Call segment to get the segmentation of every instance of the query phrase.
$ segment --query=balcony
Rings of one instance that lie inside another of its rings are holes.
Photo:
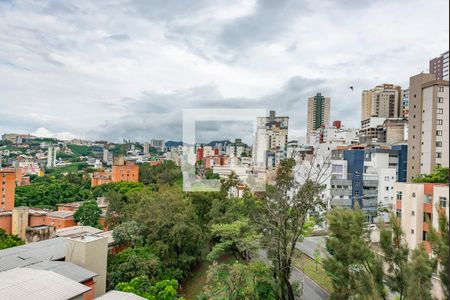
[[[424,213],[428,213],[432,214],[433,210],[433,206],[432,203],[424,203],[423,205],[423,209]]]

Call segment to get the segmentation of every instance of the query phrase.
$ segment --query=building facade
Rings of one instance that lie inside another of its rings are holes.
[[[435,75],[436,80],[449,80],[449,51],[443,53],[438,57],[432,59],[429,63],[429,72]]]
[[[409,154],[408,159],[410,163],[408,167],[408,180],[423,174],[427,174],[432,172],[435,166],[449,166],[449,121],[448,117],[449,113],[449,82],[442,80],[434,80],[434,74],[420,74],[410,78],[410,110],[408,122],[408,144]]]
[[[0,185],[1,189],[0,200],[0,212],[7,211],[11,211],[14,207],[15,190],[16,184],[16,169],[9,169],[3,168],[5,169],[0,169]]]
[[[363,145],[350,147],[346,149],[337,149],[332,151],[330,190],[330,201],[331,207],[336,207],[353,208],[357,205],[363,210],[369,222],[373,222],[375,217],[379,216],[378,211],[379,208],[392,208],[394,199],[393,188],[394,182],[403,181],[406,170],[406,165],[405,156],[406,146],[391,149],[377,148],[365,148]],[[379,215],[384,218],[388,216]]]
[[[397,118],[403,115],[402,108],[402,91],[401,87],[391,84],[383,84],[369,90],[365,90],[362,92],[361,109],[361,122],[371,117],[388,118]]]
[[[322,93],[317,93],[316,95],[308,98],[308,104],[307,127],[307,134],[310,134],[320,128],[328,127],[330,120],[330,97],[325,97],[320,94]]]
[[[270,111],[268,117],[257,117],[257,130],[254,137],[253,148],[253,153],[254,167],[258,169],[273,169],[280,161],[286,157],[286,153],[288,140],[288,129],[289,117],[285,116],[276,116],[274,111]]]
[[[405,238],[410,249],[415,249],[419,244],[424,243],[426,249],[430,254],[431,248],[428,240],[428,236],[430,229],[430,225],[437,229],[438,227],[438,209],[442,210],[449,218],[449,210],[448,206],[449,196],[449,186],[444,184],[422,183],[395,183],[394,188],[395,198],[396,196],[394,210],[400,219],[402,229],[405,235]]]

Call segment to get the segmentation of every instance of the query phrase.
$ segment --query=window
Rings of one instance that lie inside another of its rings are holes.
[[[438,97],[438,103],[443,103],[444,101],[443,102],[444,98],[442,97]]]
[[[412,196],[414,199],[416,196],[416,195],[413,191]]]
[[[396,215],[399,219],[401,216],[401,209],[396,209]]]
[[[442,130],[437,130],[436,132],[436,136],[442,136]]]
[[[439,203],[442,208],[446,208],[447,206],[447,198],[445,197],[439,197]]]
[[[438,152],[436,152],[436,158],[442,158],[442,153]]]
[[[443,114],[443,109],[442,108],[438,108],[437,110],[437,114]]]
[[[415,216],[415,211],[411,211],[411,216]]]
[[[432,199],[430,195],[426,195],[424,202],[427,203],[432,203]]]
[[[423,231],[423,241],[427,241],[428,239],[428,233],[425,231]]]
[[[439,92],[444,92],[444,87],[440,86],[442,87],[439,87]]]
[[[437,125],[443,125],[443,120],[441,119],[437,119]]]
[[[389,187],[385,187],[385,190],[388,191],[389,191]]]
[[[414,234],[414,229],[411,229],[411,234]]]
[[[339,165],[333,164],[332,167],[332,172],[335,173],[342,173],[343,171],[343,165]]]
[[[388,181],[390,180],[390,177],[389,176],[385,176],[385,179],[383,180]]]

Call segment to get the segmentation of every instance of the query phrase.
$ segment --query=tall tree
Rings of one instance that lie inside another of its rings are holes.
[[[410,265],[411,271],[408,282],[407,294],[410,299],[423,300],[429,300],[433,299],[432,294],[432,282],[431,282],[434,266],[434,264],[427,253],[423,244],[420,244],[412,253]]]
[[[116,191],[111,191],[107,193],[106,192],[105,196],[108,202],[108,206],[106,214],[106,224],[107,222],[109,229],[113,229],[122,222],[124,216],[123,215],[124,200],[125,196],[122,194]]]
[[[208,259],[215,260],[227,252],[231,252],[239,259],[250,260],[259,247],[259,242],[260,236],[253,227],[249,223],[248,219],[243,218],[230,224],[212,224],[211,230],[212,238],[217,241],[212,250],[208,255]]]
[[[98,222],[100,214],[101,214],[101,210],[98,206],[97,202],[93,200],[87,200],[89,201],[84,201],[77,210],[74,215],[74,218],[75,222],[80,223],[84,226],[88,226],[97,227],[99,226],[99,222]]]
[[[441,279],[442,287],[446,299],[450,298],[449,297],[449,292],[448,288],[449,280],[449,225],[447,215],[445,214],[445,210],[438,206],[437,212],[439,219],[439,226],[438,231],[431,226],[430,227],[430,238],[429,238],[432,248],[433,252],[437,258],[438,262],[438,271],[440,279]]]
[[[295,252],[295,245],[301,238],[304,231],[304,227],[310,212],[323,205],[319,195],[324,188],[320,181],[323,173],[312,174],[305,180],[303,184],[299,184],[295,181],[294,174],[295,159],[282,160],[277,170],[275,184],[273,187],[269,186],[263,204],[263,214],[260,218],[264,235],[263,244],[268,250],[268,256],[272,263],[273,272],[278,285],[279,295],[280,299],[285,300],[287,299],[292,300],[295,298],[295,291],[290,281],[293,257]]]
[[[404,234],[400,225],[400,221],[395,214],[390,214],[390,223],[392,227],[391,231],[387,230],[382,224],[380,230],[380,245],[384,253],[384,260],[388,267],[387,273],[385,277],[385,283],[391,290],[399,294],[399,300],[407,299],[406,298],[409,270],[408,271],[409,263],[408,265],[409,248],[404,238]]]
[[[382,278],[383,274],[381,261],[375,255],[370,247],[370,240],[363,213],[360,209],[351,210],[345,209],[333,209],[327,216],[329,227],[329,237],[326,243],[327,250],[330,255],[324,261],[324,268],[329,274],[331,278],[334,290],[329,299],[385,299],[386,295],[382,283]]]

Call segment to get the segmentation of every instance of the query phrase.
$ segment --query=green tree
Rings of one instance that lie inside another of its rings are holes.
[[[93,200],[89,200],[81,203],[81,204],[77,210],[74,215],[74,218],[75,222],[80,223],[84,226],[87,226],[98,227],[99,225],[98,219],[102,211],[101,210],[98,206],[97,202]]]
[[[418,183],[439,183],[448,184],[450,180],[450,171],[448,167],[436,166],[432,173],[430,174],[423,174],[413,179],[413,182]]]
[[[406,298],[407,287],[409,271],[409,266],[408,262],[409,250],[408,246],[404,238],[404,234],[400,225],[400,221],[395,214],[390,214],[390,223],[392,227],[392,231],[388,231],[382,224],[380,230],[380,245],[384,255],[384,260],[388,267],[387,273],[385,276],[385,283],[391,290],[399,294],[399,300],[407,299]]]
[[[0,229],[0,250],[9,248],[22,245],[25,243],[17,236],[15,235],[8,235],[1,227]]]
[[[261,227],[264,233],[264,245],[268,250],[268,256],[272,263],[274,275],[277,281],[279,293],[279,298],[283,300],[287,299],[292,300],[295,298],[295,292],[290,280],[292,269],[293,258],[295,253],[295,246],[305,233],[305,225],[309,217],[309,213],[313,211],[319,206],[323,205],[319,195],[323,188],[320,179],[323,175],[321,169],[318,173],[312,174],[300,185],[295,181],[293,169],[295,165],[295,159],[282,160],[277,170],[276,178],[274,187],[268,187],[266,196],[262,203]]]
[[[154,283],[160,280],[163,276],[163,265],[159,258],[147,247],[131,247],[113,256],[108,256],[107,275],[107,286],[109,290],[114,288],[119,282],[127,282],[136,277],[144,275]]]
[[[108,205],[106,215],[106,222],[109,228],[113,229],[123,221],[123,210],[125,203],[126,196],[125,196],[119,192],[115,191],[111,191],[107,193],[106,192],[105,196],[108,202]]]
[[[324,261],[324,267],[331,278],[334,290],[330,295],[330,299],[386,299],[382,278],[383,273],[381,261],[376,257],[370,247],[369,231],[367,230],[364,215],[360,209],[351,210],[345,209],[333,209],[327,216],[329,227],[329,237],[326,243],[327,250],[330,255]]]
[[[114,228],[113,235],[115,243],[131,246],[142,245],[144,240],[144,237],[141,232],[141,226],[135,221],[128,221],[118,225]]]
[[[270,269],[264,262],[258,261],[251,261],[249,264],[235,263],[231,265],[227,264],[221,264],[213,263],[208,270],[207,282],[203,293],[198,299],[219,300],[269,300],[276,299],[274,292],[274,281]]]
[[[430,226],[429,240],[432,247],[433,252],[436,257],[438,261],[438,273],[441,280],[442,286],[441,284],[446,300],[449,296],[448,286],[449,280],[449,225],[447,216],[444,210],[439,207],[437,209],[437,214],[439,218],[439,227],[437,231],[434,227]]]
[[[118,284],[116,288],[117,290],[136,294],[147,299],[154,300],[181,300],[185,298],[177,298],[178,281],[174,280],[163,280],[154,284],[153,285],[147,276],[140,276],[133,279],[129,282],[122,282]]]
[[[421,245],[412,252],[410,265],[411,271],[408,282],[407,294],[410,299],[423,300],[429,300],[433,299],[431,292],[432,290],[432,282],[431,282],[434,266],[433,261],[429,257],[427,253],[423,244],[419,244]]]
[[[183,194],[177,189],[173,188],[165,191],[161,191],[157,193],[144,191],[134,192],[129,195],[129,205],[127,205],[127,213],[129,220],[133,220],[140,224],[141,231],[145,244],[152,248],[155,252],[164,262],[168,267],[176,267],[186,273],[199,262],[206,248],[206,235],[199,223],[192,205],[185,199]]]
[[[82,184],[80,183],[73,183],[69,181],[69,179],[64,176],[58,178],[46,176],[36,178],[33,183],[27,186],[18,186],[16,189],[16,193],[15,206],[24,206],[48,208],[55,208],[56,204],[81,201],[89,199],[92,199],[91,191]]]
[[[260,236],[256,231],[249,223],[248,219],[243,218],[230,224],[213,224],[211,228],[212,239],[217,241],[211,251],[208,255],[208,259],[213,260],[228,252],[232,253],[239,259],[249,260],[258,249]]]

